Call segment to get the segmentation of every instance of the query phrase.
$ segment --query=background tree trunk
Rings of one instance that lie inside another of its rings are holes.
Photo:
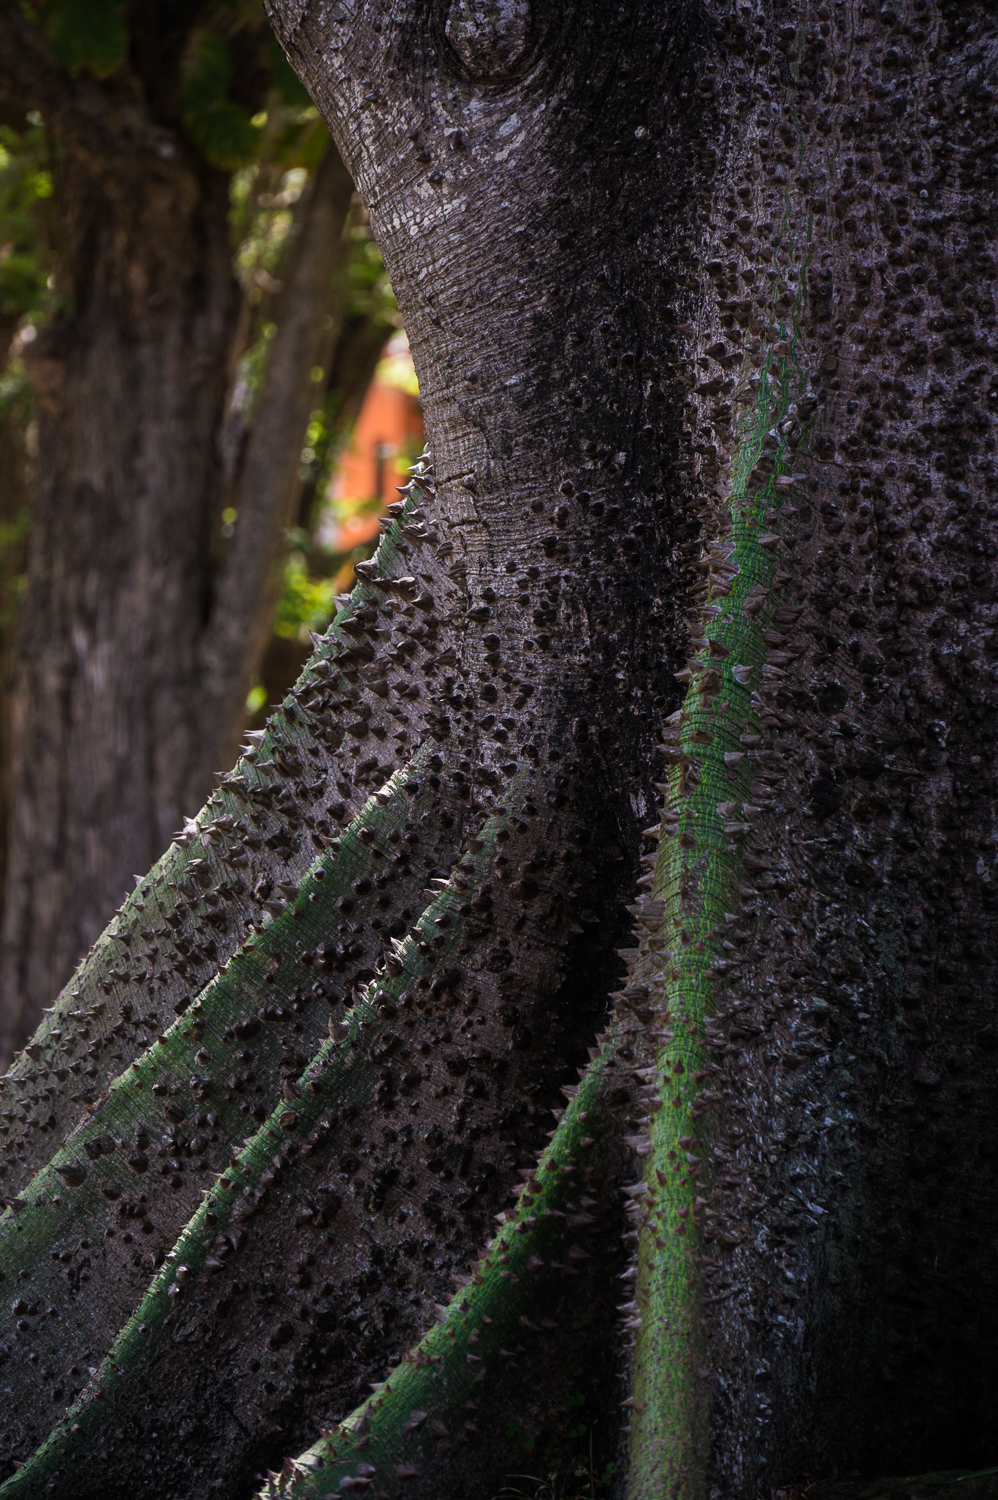
[[[225,400],[238,297],[230,265],[227,175],[186,162],[115,162],[104,175],[68,148],[61,169],[67,311],[30,346],[29,369],[39,406],[39,457],[12,713],[15,760],[0,982],[4,1048],[10,1052],[95,938],[135,873],[148,866],[210,785],[196,692],[199,644],[212,610],[212,581],[206,566],[221,493],[215,445]]]
[[[24,79],[9,61],[14,88],[44,107],[66,138],[57,170],[62,239],[59,291],[65,308],[25,353],[39,403],[39,458],[20,638],[10,698],[8,873],[0,949],[0,1056],[22,1043],[139,871],[149,866],[234,757],[247,697],[275,600],[283,536],[297,494],[299,459],[313,399],[313,367],[331,359],[326,311],[353,186],[332,146],[308,192],[287,274],[261,400],[234,498],[221,462],[220,436],[233,373],[239,294],[231,269],[229,175],[195,157],[171,121],[164,129],[142,111],[124,129],[97,88],[62,80],[36,35],[16,28],[7,41],[19,48]],[[240,511],[236,535],[226,549],[220,537],[221,511],[232,499]]]
[[[12,768],[11,745],[11,704],[15,655],[16,628],[21,583],[23,575],[30,500],[30,464],[29,449],[34,435],[29,402],[23,390],[15,387],[5,398],[0,409],[0,892],[4,887],[7,853]],[[0,330],[0,349],[8,349],[10,329]]]
[[[521,1441],[572,1460],[570,1370],[598,1371],[586,1395],[599,1467],[627,1439],[630,1496],[763,1494],[809,1473],[888,1472],[988,1463],[995,1389],[993,982],[993,788],[982,751],[996,733],[989,649],[995,544],[992,484],[994,18],[981,6],[932,10],[913,0],[888,13],[757,12],[635,5],[607,13],[454,4],[443,17],[279,7],[282,40],[323,107],[373,218],[412,341],[438,476],[424,476],[267,735],[128,903],[3,1086],[14,1212],[0,1220],[0,1258],[55,1315],[10,1311],[7,1441],[21,1459],[45,1436],[39,1368],[75,1395],[90,1360],[120,1326],[110,1358],[2,1494],[9,1497],[240,1493],[294,1442],[313,1446],[268,1492],[489,1495],[523,1464]],[[661,851],[646,858],[610,1036],[598,1031],[663,752]],[[629,1419],[620,1433],[605,1337],[620,1287]],[[106,1058],[126,1070],[106,1095],[62,1084]],[[88,1257],[67,1291],[55,1253],[86,1224]],[[193,1216],[146,1292],[133,1218],[155,1258]],[[527,1186],[487,1256],[476,1253],[522,1172]],[[563,1087],[572,1100],[538,1164],[539,1134]],[[431,1328],[449,1275],[475,1272]],[[626,1237],[614,1178],[621,1152],[629,1176]],[[146,1053],[144,1039],[174,1011],[182,1018]],[[158,1464],[142,1461],[152,1403]],[[77,1126],[48,1168],[49,1135]],[[424,1336],[370,1397],[415,1330]],[[317,1437],[354,1400],[352,1421]]]

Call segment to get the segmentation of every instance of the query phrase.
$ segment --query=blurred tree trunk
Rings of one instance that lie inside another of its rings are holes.
[[[334,423],[327,444],[335,453],[347,441],[349,433],[357,419],[392,329],[378,313],[364,312],[345,318],[328,369],[327,390],[337,401]],[[299,496],[297,525],[313,531],[321,516],[323,497],[315,478],[310,475]]]
[[[23,575],[30,500],[29,449],[31,426],[28,404],[15,395],[0,397],[0,894],[4,890],[12,771],[11,704],[19,598]],[[5,368],[16,320],[12,318],[0,327],[0,372]]]
[[[220,512],[227,499],[218,441],[231,380],[239,297],[231,266],[228,175],[193,158],[179,139],[142,119],[138,146],[111,115],[81,127],[66,118],[58,184],[64,250],[59,273],[64,309],[25,352],[38,406],[38,462],[11,710],[11,810],[0,966],[0,1053],[7,1055],[32,1028],[130,885],[207,795],[213,774],[230,765],[272,601],[281,534],[294,502],[298,463],[313,388],[310,374],[326,338],[325,308],[353,186],[332,147],[310,189],[287,274],[261,402],[238,484],[239,524],[227,550],[220,547]]]
[[[335,401],[335,413],[327,439],[327,448],[335,454],[347,441],[360,412],[392,328],[378,312],[355,313],[343,320],[343,299],[335,297],[338,315],[334,320],[339,333],[327,365],[326,399]],[[271,634],[258,661],[259,679],[266,692],[265,704],[252,716],[251,727],[260,728],[294,685],[313,649],[310,640]],[[302,483],[297,499],[295,524],[303,533],[313,536],[322,518],[325,493],[321,481],[327,478],[331,466],[324,463]],[[343,559],[323,558],[326,569],[341,565]]]
[[[211,540],[220,503],[220,473],[215,446],[229,382],[229,361],[239,300],[231,269],[227,177],[172,157],[95,164],[67,145],[59,180],[66,249],[60,273],[67,308],[28,348],[27,368],[38,402],[39,452],[13,697],[13,792],[0,970],[2,1044],[7,1054],[52,998],[139,870],[157,854],[209,786],[198,696],[199,648],[212,614]]]

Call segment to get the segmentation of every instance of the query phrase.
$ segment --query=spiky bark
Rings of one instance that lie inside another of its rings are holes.
[[[43,1171],[45,1131],[24,1126],[17,1209],[0,1220],[3,1266],[44,1286],[4,1369],[23,1450],[46,1434],[31,1340],[79,1372],[106,1336],[112,1352],[4,1495],[245,1493],[255,1466],[304,1447],[265,1483],[267,1494],[489,1495],[522,1466],[517,1436],[568,1449],[571,1359],[608,1377],[593,1389],[598,1457],[613,1453],[610,1287],[623,1285],[619,1347],[629,1376],[628,1495],[749,1496],[812,1474],[900,1472],[986,1464],[994,1389],[992,980],[989,745],[996,730],[988,650],[993,564],[990,259],[993,22],[983,7],[914,8],[887,15],[679,7],[549,16],[544,8],[455,6],[440,24],[373,6],[357,19],[319,5],[280,12],[283,41],[328,116],[371,212],[410,331],[438,469],[418,487],[264,743],[263,764],[243,763],[198,823],[206,864],[175,848],[120,920],[148,942],[150,891],[221,882],[224,954],[198,955],[198,981],[231,954],[268,857],[246,814],[283,766],[287,794],[266,835],[284,831],[296,877],[306,867],[306,828],[329,847],[285,911],[244,947],[145,1057],[133,1027],[134,975],[109,977],[110,936],[80,973],[80,996],[110,991],[88,1026],[114,1037],[127,1071]],[[124,1286],[115,1205],[160,1106],[171,1122],[163,1189],[133,1200],[162,1248],[209,1190],[145,1295]],[[666,763],[658,854],[647,859],[611,1035],[596,1032],[654,770],[653,732]],[[528,1174],[518,1209],[434,1330],[426,1306],[479,1244],[521,1166]],[[596,1054],[550,1146],[558,1188],[534,1161],[541,1115],[592,1041]],[[157,1018],[187,999],[171,928],[162,930]],[[357,997],[320,1048],[331,987],[315,966],[339,967]],[[330,843],[314,816],[336,785],[349,831]],[[82,1223],[115,1231],[86,1268],[79,1261]],[[69,1253],[75,1294],[57,1293],[47,1249]],[[622,1159],[629,1229],[622,1235],[614,1175]],[[63,1045],[46,1027],[31,1068]],[[664,684],[684,645],[679,694]],[[413,1330],[424,1337],[384,1380]],[[155,1429],[159,1471],[141,1457]]]

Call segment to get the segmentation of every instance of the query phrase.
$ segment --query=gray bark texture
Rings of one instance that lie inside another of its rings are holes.
[[[328,340],[324,313],[353,185],[332,147],[309,190],[281,301],[258,416],[232,497],[220,459],[220,438],[231,379],[240,296],[231,269],[228,175],[204,164],[185,141],[168,109],[136,101],[60,73],[31,27],[3,15],[4,81],[13,94],[42,111],[63,145],[58,174],[63,310],[28,349],[27,364],[38,401],[39,436],[26,581],[10,696],[8,856],[0,944],[0,1054],[10,1060],[127,891],[209,793],[215,774],[231,766],[280,583],[283,535],[296,500],[300,454],[314,390],[310,375]],[[220,511],[227,502],[240,509],[236,534],[224,555],[218,538]]]
[[[995,18],[984,4],[650,5],[457,0],[450,5],[288,3],[273,7],[278,36],[326,117],[372,219],[413,347],[434,458],[268,732],[132,897],[6,1080],[3,1270],[34,1279],[4,1331],[9,1477],[0,1496],[334,1494],[490,1497],[540,1455],[574,1470],[581,1446],[631,1500],[792,1495],[808,1480],[986,1466],[995,1459],[994,921],[995,561]],[[484,1256],[492,1219],[513,1215]]]

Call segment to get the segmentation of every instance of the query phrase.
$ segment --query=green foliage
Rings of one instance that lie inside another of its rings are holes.
[[[235,258],[237,271],[255,315],[239,371],[239,400],[243,410],[249,413],[258,394],[266,365],[267,349],[276,327],[272,317],[293,226],[295,205],[307,182],[308,168],[302,157],[313,154],[317,142],[324,151],[328,138],[315,109],[270,111],[258,160],[232,178],[233,229],[239,240]],[[331,288],[331,310],[339,301],[345,337],[365,323],[375,324],[375,336],[387,340],[399,324],[397,305],[382,259],[366,222],[360,219],[347,230],[352,248],[340,285]],[[325,488],[348,432],[344,419],[344,391],[336,382],[316,391],[320,399],[310,419],[299,477],[307,498],[302,512],[310,523],[313,497]],[[420,444],[410,458],[417,458]]]
[[[72,71],[86,69],[100,79],[115,72],[126,61],[128,46],[128,32],[125,16],[125,8],[121,0],[48,0],[42,14],[42,25],[54,53],[63,66]]]
[[[228,46],[222,37],[215,33],[205,31],[197,41],[183,77],[183,97],[185,109],[191,114],[203,111],[225,99],[231,80],[231,59]]]
[[[220,100],[200,110],[185,112],[184,122],[187,133],[209,163],[224,170],[233,171],[251,159],[255,151],[259,135],[259,128],[253,124],[246,111],[232,101]]]
[[[40,278],[36,258],[30,254],[14,252],[7,256],[0,265],[0,304],[6,310],[27,310],[37,301],[44,284]]]
[[[240,363],[238,375],[238,399],[244,412],[251,411],[261,386],[266,367],[270,341],[276,332],[276,323],[268,319],[257,326],[254,339]]]
[[[246,110],[227,97],[231,81],[232,65],[228,45],[219,34],[208,31],[198,37],[183,75],[184,125],[188,135],[209,163],[231,172],[251,161],[259,146],[261,127],[255,124]]]
[[[354,252],[349,265],[348,280],[349,295],[348,314],[363,314],[369,316],[380,316],[386,323],[386,336],[399,322],[396,302],[380,252],[366,224],[356,224],[351,230],[354,242]]]
[[[23,567],[30,517],[27,507],[21,507],[12,521],[0,524],[0,645],[7,640],[15,627],[25,583]]]
[[[370,321],[386,341],[400,324],[397,305],[380,252],[365,222],[355,222],[348,230],[352,243],[352,251],[346,272],[344,332]],[[344,421],[344,391],[334,382],[324,393],[322,404],[312,415],[302,456],[300,479],[307,496],[317,496],[327,486],[349,431],[349,426]],[[402,455],[403,465],[414,462],[422,448],[422,441],[417,441],[412,453]]]
[[[53,260],[49,219],[53,187],[48,158],[48,144],[43,126],[34,123],[21,134],[7,126],[0,126],[0,318],[14,322],[26,318],[36,323],[47,314],[50,299],[47,285]]]
[[[342,447],[346,434],[341,421],[344,393],[335,387],[326,391],[321,408],[314,412],[307,432],[306,445],[301,456],[300,479],[303,485],[315,489],[322,487],[328,480]]]
[[[20,361],[16,360],[0,378],[0,475],[4,476],[0,494],[0,648],[8,647],[16,625],[25,583],[25,555],[30,516],[24,480],[26,439],[33,412],[32,395]]]
[[[48,283],[53,258],[49,217],[51,210],[52,179],[48,166],[48,144],[42,126],[33,123],[23,132],[0,126],[0,362],[7,361],[0,371],[0,514],[0,646],[8,647],[17,619],[24,587],[25,552],[29,520],[25,464],[27,439],[34,410],[32,393],[20,357],[9,355],[10,340],[21,324],[37,325],[45,321],[53,299]]]
[[[271,275],[276,275],[287,247],[285,243],[293,221],[294,209],[309,176],[315,171],[328,145],[328,133],[314,108],[274,106],[266,112],[262,126],[259,148],[253,162],[234,175],[231,191],[231,220],[236,252],[236,269],[245,288],[249,289],[254,276],[261,268]]]
[[[320,634],[326,630],[336,612],[336,603],[332,581],[327,578],[313,578],[308,574],[305,551],[296,549],[290,554],[285,568],[284,587],[274,623],[274,633],[280,637],[307,642],[309,630]]]

